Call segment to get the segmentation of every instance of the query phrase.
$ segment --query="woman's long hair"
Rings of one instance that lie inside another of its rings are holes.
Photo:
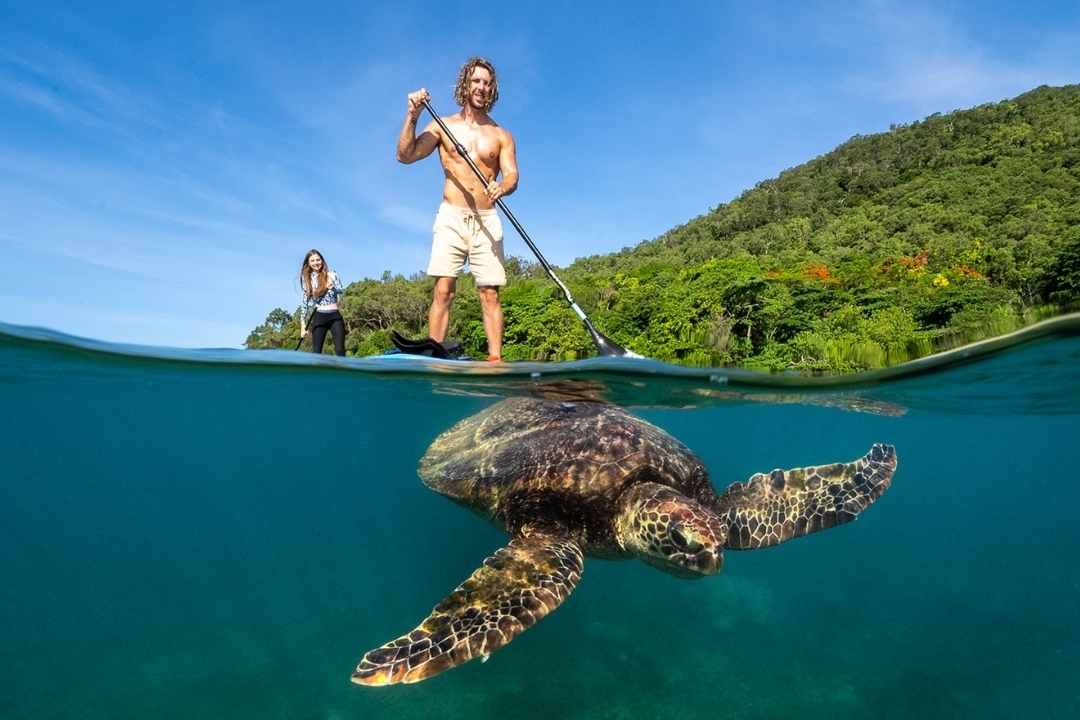
[[[301,285],[303,290],[304,297],[308,299],[317,299],[323,296],[329,288],[329,272],[327,264],[323,255],[315,249],[311,249],[306,253],[300,272]],[[322,268],[315,274],[316,282],[315,287],[312,286],[311,276],[313,274],[308,265],[308,261],[314,255],[318,255],[323,261]]]
[[[492,64],[483,57],[476,56],[469,59],[461,68],[455,90],[455,101],[459,106],[464,107],[468,104],[469,88],[469,82],[474,71],[478,67],[486,69],[491,76],[490,92],[484,107],[484,112],[490,112],[498,98],[498,85],[496,72]]]

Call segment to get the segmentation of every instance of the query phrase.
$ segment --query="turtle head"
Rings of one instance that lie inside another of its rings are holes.
[[[623,547],[645,563],[678,577],[691,579],[715,574],[720,571],[723,559],[722,552],[727,530],[713,511],[669,487],[653,483],[645,483],[634,486],[627,491],[623,510],[616,523],[617,539]]]

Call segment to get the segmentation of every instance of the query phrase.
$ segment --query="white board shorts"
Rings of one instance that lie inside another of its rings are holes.
[[[506,278],[504,266],[503,233],[501,222],[496,209],[478,210],[448,204],[444,202],[439,206],[433,229],[433,243],[427,275],[437,277],[458,277],[464,269],[466,260],[478,286],[506,286]]]

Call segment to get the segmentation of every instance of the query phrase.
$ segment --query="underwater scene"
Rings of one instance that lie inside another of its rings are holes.
[[[887,369],[853,376],[811,377],[677,367],[649,360],[602,358],[559,364],[457,363],[416,358],[336,358],[284,351],[190,350],[114,345],[0,323],[0,718],[611,718],[1080,718],[1080,472],[1080,319],[1073,314],[988,342]],[[854,461],[878,442],[896,446],[897,467],[888,490],[853,521],[769,548],[725,552],[722,573],[684,580],[641,562],[586,558],[578,587],[557,609],[497,652],[417,683],[368,688],[349,681],[364,654],[411,631],[508,539],[505,533],[424,485],[416,469],[438,435],[509,396],[616,404],[667,432],[701,457],[718,492],[759,472]]]

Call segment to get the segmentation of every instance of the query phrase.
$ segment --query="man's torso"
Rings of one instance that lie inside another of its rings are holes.
[[[457,117],[445,119],[450,131],[483,173],[489,182],[497,180],[500,170],[500,157],[503,147],[505,131],[492,121],[483,124],[470,122]],[[490,209],[495,205],[485,194],[485,185],[473,171],[447,138],[439,146],[440,157],[446,177],[444,188],[444,202],[457,206],[475,209]]]

